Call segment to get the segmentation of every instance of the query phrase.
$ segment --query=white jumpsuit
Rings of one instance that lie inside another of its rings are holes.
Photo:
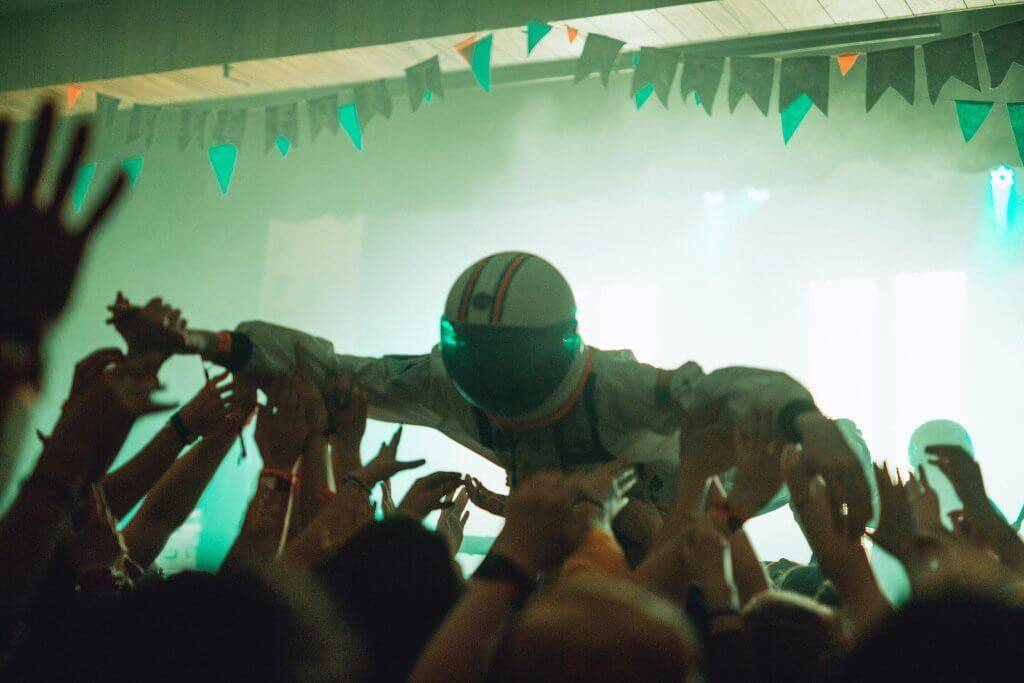
[[[668,373],[637,361],[631,351],[606,351],[590,347],[590,369],[586,387],[568,413],[556,422],[532,429],[509,429],[499,425],[463,399],[447,375],[438,345],[429,354],[373,358],[336,354],[330,341],[284,327],[257,321],[239,324],[235,334],[247,337],[252,351],[235,370],[265,388],[275,377],[295,371],[295,345],[303,349],[318,383],[329,373],[347,373],[363,390],[368,402],[368,416],[377,420],[432,427],[507,470],[514,486],[518,474],[544,468],[571,470],[615,458],[644,464],[643,481],[649,498],[662,507],[670,499],[678,455],[680,415],[702,414],[710,404],[725,406],[718,418],[746,427],[753,407],[769,407],[774,414],[791,401],[812,399],[807,389],[783,372],[731,366],[707,374],[691,361]],[[786,503],[783,490],[769,508]]]

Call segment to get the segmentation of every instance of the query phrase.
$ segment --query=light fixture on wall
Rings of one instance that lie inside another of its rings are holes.
[[[1016,182],[1015,173],[1012,169],[1003,164],[990,171],[990,183],[992,194],[995,222],[999,228],[1004,229],[1008,226],[1008,216],[1011,196]]]

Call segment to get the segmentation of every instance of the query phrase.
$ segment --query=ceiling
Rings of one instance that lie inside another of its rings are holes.
[[[527,58],[522,27],[494,30],[492,66],[505,67],[569,60],[579,56],[587,32],[601,33],[626,41],[626,51],[645,46],[692,45],[706,42],[911,17],[973,8],[1024,4],[1024,0],[718,0],[553,22],[556,27]],[[179,104],[247,97],[346,85],[383,78],[401,78],[406,67],[436,54],[440,57],[442,72],[468,71],[468,66],[452,47],[473,34],[462,33],[418,40],[232,63],[227,77],[221,64],[80,83],[84,91],[72,113],[88,113],[94,109],[97,91],[121,99],[123,108],[135,104]],[[42,96],[51,96],[63,102],[67,83],[0,93],[0,112],[20,118],[29,116]],[[51,5],[60,0],[15,0],[26,6]],[[571,44],[566,30],[570,25],[582,34]]]

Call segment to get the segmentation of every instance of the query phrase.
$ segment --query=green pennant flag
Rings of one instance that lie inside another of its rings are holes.
[[[648,84],[634,94],[635,105],[637,110],[641,109],[646,102],[655,91],[654,86],[650,84]]]
[[[903,97],[909,104],[913,105],[915,85],[914,46],[909,46],[882,51],[868,52],[866,56],[866,78],[865,95],[866,111],[870,111],[887,89],[891,87]]]
[[[1024,21],[1017,22],[1005,25],[989,30],[979,32],[991,78],[991,87],[996,88],[1000,86],[1014,63],[1024,67]]]
[[[527,23],[527,57],[541,40],[552,30],[552,26],[546,23],[532,21]]]
[[[1007,108],[1011,127],[1015,140],[1020,159],[1024,164],[1024,101],[1017,103],[1008,103]]]
[[[970,141],[978,131],[986,119],[993,107],[993,102],[987,102],[955,100],[955,107],[957,119],[960,128],[965,142]]]
[[[338,108],[338,119],[341,126],[348,136],[357,150],[361,150],[362,146],[362,134],[356,104],[351,103]]]
[[[667,108],[672,85],[679,64],[679,50],[670,50],[646,47],[642,47],[639,54],[634,54],[634,71],[631,86],[631,95],[638,101],[638,108],[643,105],[639,97],[641,92],[647,91],[646,95],[642,98],[644,102],[649,98],[651,91],[655,92],[663,105]]]
[[[680,92],[684,102],[689,92],[694,92],[697,105],[702,106],[707,114],[711,115],[713,103],[723,75],[725,64],[725,57],[717,56],[693,55],[685,55],[682,73],[680,80]]]
[[[289,138],[282,134],[277,137],[274,144],[278,150],[282,158],[286,157],[290,151],[292,144]]]
[[[731,69],[728,95],[730,111],[734,111],[737,105],[744,95],[748,95],[762,113],[767,117],[774,78],[775,62],[774,58],[760,58],[734,57],[730,59]]]
[[[379,113],[389,120],[393,110],[392,98],[385,79],[380,80],[358,86],[354,90],[353,98],[359,118],[361,127],[365,130],[371,119]]]
[[[802,93],[785,108],[781,113],[781,121],[784,144],[788,144],[793,135],[802,122],[814,103],[810,96],[806,93]]]
[[[973,37],[970,33],[956,37],[927,43],[922,46],[929,96],[933,104],[937,102],[941,89],[950,78],[955,78],[976,90],[980,90],[979,78],[973,43]]]
[[[472,47],[471,70],[475,77],[478,83],[485,92],[489,92],[491,87],[491,55],[493,39],[493,34],[490,34],[474,43]]]
[[[211,146],[208,151],[210,162],[216,177],[217,182],[223,195],[227,195],[229,190],[235,168],[238,151],[236,146],[229,143]]]
[[[595,71],[599,73],[603,85],[607,88],[609,82],[610,74],[620,50],[624,46],[625,42],[603,35],[592,33],[587,35],[582,53],[578,61],[573,84],[578,83]]]
[[[407,91],[411,109],[415,112],[423,101],[430,102],[431,98],[435,94],[443,98],[445,93],[439,65],[439,59],[436,55],[406,69]]]
[[[142,171],[143,165],[143,157],[139,156],[127,158],[122,160],[121,164],[128,177],[129,187],[133,189]]]
[[[80,212],[84,203],[91,185],[92,180],[95,174],[96,166],[96,162],[90,162],[80,167],[77,172],[75,182],[72,193],[72,201],[75,212]]]

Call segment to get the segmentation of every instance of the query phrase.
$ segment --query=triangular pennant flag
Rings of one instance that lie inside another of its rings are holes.
[[[574,42],[579,33],[579,30],[570,26],[566,26],[568,41],[571,45]]]
[[[811,102],[827,115],[830,84],[831,66],[829,56],[819,57],[796,57],[783,59],[780,68],[779,111],[783,112],[803,95],[807,95]]]
[[[265,122],[264,153],[268,152],[275,146],[284,158],[293,145],[297,145],[299,128],[298,119],[298,106],[296,102],[282,105],[265,107]],[[287,141],[287,145],[282,152],[281,138]]]
[[[206,123],[210,113],[210,110],[198,110],[184,109],[181,113],[180,125],[178,142],[180,151],[183,151],[194,141],[201,145],[205,142]]]
[[[235,145],[229,143],[211,146],[208,151],[210,162],[214,172],[219,187],[223,195],[227,195],[231,184],[235,167],[238,151]]]
[[[887,89],[891,87],[912,105],[914,101],[915,75],[914,62],[914,46],[909,46],[889,50],[867,53],[866,58],[867,68],[865,94],[866,110],[870,111]]]
[[[976,90],[980,90],[979,78],[973,43],[973,37],[970,33],[956,37],[927,43],[922,46],[929,96],[933,104],[937,101],[941,89],[949,79],[954,77]]]
[[[350,103],[339,108],[338,113],[338,120],[342,128],[346,133],[357,150],[361,150],[362,146],[362,135],[356,103]]]
[[[230,144],[240,149],[244,138],[247,116],[247,108],[236,108],[217,111],[212,133],[212,141],[217,144]]]
[[[121,162],[122,167],[127,175],[130,189],[134,187],[142,171],[143,165],[143,157],[139,156],[123,159]]]
[[[370,120],[379,113],[389,120],[393,110],[393,101],[385,79],[380,80],[358,86],[354,90],[353,100],[356,105],[356,109],[359,116],[361,127],[365,130]]]
[[[730,59],[731,70],[728,96],[730,111],[734,111],[737,105],[744,95],[749,95],[752,100],[763,114],[767,117],[774,78],[775,58],[760,58],[734,57]]]
[[[595,72],[599,73],[603,85],[607,88],[611,71],[619,53],[625,42],[599,34],[589,33],[586,38],[581,56],[578,61],[574,79],[574,83],[578,83],[589,75]]]
[[[72,110],[84,90],[81,86],[72,84],[67,86],[66,92],[67,108]]]
[[[90,162],[80,167],[77,172],[75,182],[72,193],[72,201],[75,212],[80,212],[87,196],[93,178],[95,174],[96,166],[96,162]]]
[[[435,94],[444,98],[444,87],[440,70],[439,59],[437,55],[406,69],[407,90],[412,111],[416,111],[424,100],[429,102],[431,96]]]
[[[635,105],[637,110],[641,109],[649,98],[654,92],[654,86],[649,84],[648,84],[634,94]]]
[[[713,103],[723,75],[725,64],[725,56],[687,55],[684,59],[682,74],[680,80],[680,91],[684,100],[691,91],[695,93],[697,104],[704,107],[707,114],[711,114]]]
[[[1019,21],[989,30],[979,32],[991,78],[991,87],[995,88],[1000,86],[1014,63],[1024,66],[1024,21]]]
[[[552,30],[552,26],[546,23],[532,21],[527,23],[527,57],[541,40]]]
[[[491,87],[491,57],[493,38],[493,33],[476,42],[473,47],[473,53],[471,61],[471,69],[478,83],[485,92],[489,92]]]
[[[336,92],[319,97],[308,99],[306,103],[310,124],[310,140],[315,141],[322,130],[326,127],[335,135],[338,130],[338,121],[337,117],[338,103],[338,96]]]
[[[845,77],[850,71],[859,58],[861,53],[848,53],[846,54],[838,55],[837,59],[841,75]]]
[[[99,93],[98,92],[95,116],[96,128],[99,131],[109,131],[113,127],[121,100]]]
[[[1022,163],[1024,163],[1024,102],[1018,103],[1008,103],[1007,108],[1011,127],[1015,140],[1019,156]]]
[[[285,158],[291,150],[292,144],[289,138],[282,134],[278,136],[274,144],[278,150],[282,158]]]
[[[477,36],[473,35],[456,44],[453,48],[463,59],[468,64],[472,64],[472,54],[473,48],[477,40]]]
[[[155,134],[157,119],[162,108],[161,106],[135,104],[132,109],[126,141],[130,145],[142,139],[143,150],[148,150]]]
[[[793,135],[804,119],[806,115],[814,104],[810,96],[806,93],[802,93],[781,111],[781,121],[784,144],[788,144]]]
[[[986,102],[955,100],[955,107],[957,119],[960,128],[965,142],[970,141],[981,127],[993,107],[993,102]]]
[[[641,107],[642,103],[638,98],[639,94],[646,90],[656,92],[663,106],[667,107],[672,85],[677,69],[679,61],[679,51],[653,48],[642,47],[639,55],[633,55],[637,59],[631,85],[631,94],[637,101],[637,109]],[[646,101],[650,95],[649,91],[642,101]]]

